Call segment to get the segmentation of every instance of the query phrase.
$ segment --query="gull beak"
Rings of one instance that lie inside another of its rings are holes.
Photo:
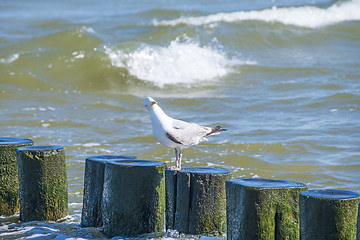
[[[158,103],[155,101],[151,101],[151,105],[154,105]]]

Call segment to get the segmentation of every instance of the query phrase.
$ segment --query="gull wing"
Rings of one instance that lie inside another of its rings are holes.
[[[167,131],[167,135],[169,139],[177,143],[180,143],[185,146],[195,145],[199,143],[202,138],[206,136],[211,130],[210,128],[201,126],[197,124],[193,123],[189,123],[179,120],[174,119],[172,123],[172,128]]]

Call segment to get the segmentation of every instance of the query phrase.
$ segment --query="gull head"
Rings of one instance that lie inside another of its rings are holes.
[[[151,97],[147,97],[144,102],[144,107],[148,110],[154,105],[158,103],[152,98]]]

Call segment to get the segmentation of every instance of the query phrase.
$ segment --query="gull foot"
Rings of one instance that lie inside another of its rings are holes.
[[[167,167],[167,169],[172,170],[180,171],[182,169],[180,167],[174,166],[170,166],[172,167]]]

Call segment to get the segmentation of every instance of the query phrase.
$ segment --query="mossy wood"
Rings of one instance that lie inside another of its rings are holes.
[[[333,240],[337,239],[344,240],[355,240],[357,236],[358,209],[360,197],[356,192],[341,190],[333,190],[329,189],[327,190],[310,190],[300,193],[300,231],[302,240],[318,239],[319,240]]]
[[[231,240],[248,239],[256,240],[259,239],[300,239],[299,226],[299,193],[307,189],[306,185],[301,183],[281,180],[247,178],[231,179],[226,182],[227,208],[227,239]]]
[[[83,200],[83,204],[81,220],[81,225],[85,227],[102,227],[102,220],[101,205],[103,194],[104,177],[105,167],[105,163],[120,160],[126,160],[135,159],[135,157],[126,156],[110,155],[100,155],[86,158],[85,166],[84,185]]]
[[[159,232],[163,232],[165,228],[165,172],[166,164],[154,161],[136,160],[123,160],[105,163],[105,168],[103,198],[102,203],[103,227],[104,233],[109,236],[135,237],[150,233]]]
[[[166,170],[166,203],[167,229],[174,229],[184,233],[193,234],[216,235],[223,235],[226,231],[226,200],[225,183],[230,177],[230,171],[225,169],[208,167],[183,167],[180,171],[170,170]]]
[[[17,138],[2,137],[0,140],[0,216],[7,216],[12,215],[16,213],[20,210],[19,197],[18,169],[16,153],[16,149],[20,147],[33,145],[33,141],[29,139]]]
[[[19,172],[20,207],[20,220],[27,221],[31,221],[35,220],[42,221],[55,221],[68,215],[68,189],[66,168],[65,152],[62,146],[30,146],[28,147],[22,147],[17,150],[17,156]]]

